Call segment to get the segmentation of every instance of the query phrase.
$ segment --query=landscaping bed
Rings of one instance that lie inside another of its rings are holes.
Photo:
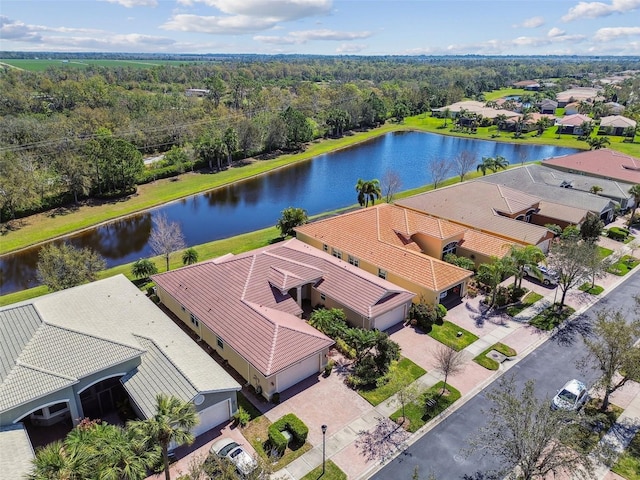
[[[621,476],[628,480],[640,480],[640,432],[634,436],[626,450],[625,450],[611,470]]]
[[[297,458],[313,447],[307,442],[301,445],[291,443],[285,450],[284,454],[279,457],[275,456],[271,456],[269,451],[265,450],[269,436],[268,431],[271,422],[263,414],[249,422],[247,426],[242,429],[243,435],[251,444],[261,459],[269,464],[273,471],[283,468]]]
[[[447,383],[447,393],[441,397],[437,397],[444,386],[444,382],[438,382],[437,384],[426,390],[425,394],[421,396],[420,401],[405,405],[404,413],[406,418],[404,426],[408,432],[416,432],[430,420],[434,418],[445,410],[462,396],[460,392]],[[403,416],[403,411],[401,407],[389,417],[396,422]],[[433,408],[425,408],[425,398],[437,399],[437,403]]]
[[[631,270],[637,266],[640,262],[640,260],[630,255],[624,255],[615,263],[610,266],[607,270],[608,272],[619,276],[623,276],[627,274]]]
[[[579,287],[579,290],[588,293],[592,295],[598,295],[604,291],[604,290],[603,286],[595,285],[592,287],[590,282],[586,282]]]
[[[558,326],[575,312],[573,308],[565,305],[561,311],[557,311],[555,305],[552,305],[541,312],[532,319],[529,323],[539,329],[548,331]]]
[[[581,413],[580,422],[570,426],[575,430],[575,434],[571,436],[574,448],[582,452],[587,453],[591,452],[616,421],[623,409],[613,404],[609,404],[608,411],[602,414],[599,410],[601,403],[601,399],[595,398],[589,401],[584,407]]]
[[[358,389],[358,393],[365,399],[374,406],[376,406],[396,393],[404,386],[410,384],[423,375],[428,372],[407,358],[401,358],[400,360],[392,363],[388,372],[380,386],[372,389]]]
[[[448,321],[444,321],[442,325],[434,324],[428,335],[447,346],[457,351],[459,351],[478,340],[479,337],[468,331]]]
[[[509,316],[513,317],[517,315],[525,309],[532,305],[543,298],[543,295],[532,291],[527,294],[521,301],[514,305],[507,307],[506,311]]]
[[[304,476],[301,480],[317,480],[322,476],[322,480],[347,480],[347,475],[334,463],[330,460],[325,461],[325,471],[323,476],[322,471],[323,467],[320,465]]]
[[[495,350],[507,357],[513,357],[517,355],[517,352],[512,348],[502,343],[496,343],[484,351],[472,360],[485,368],[492,370],[498,370],[499,366],[498,362],[491,358],[486,356],[490,351]]]

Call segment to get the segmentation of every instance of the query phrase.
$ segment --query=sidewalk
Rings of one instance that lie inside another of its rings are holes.
[[[468,363],[463,373],[450,377],[449,383],[461,391],[462,397],[448,409],[412,435],[405,444],[410,445],[462,406],[488,385],[515,365],[550,337],[551,333],[541,331],[528,326],[528,321],[544,309],[551,305],[561,292],[548,289],[543,298],[511,319],[500,317],[496,325],[495,319],[485,318],[479,312],[479,298],[467,300],[455,308],[467,310],[466,314],[475,325],[485,326],[483,322],[495,321],[480,338],[463,350]],[[355,445],[359,432],[374,428],[379,417],[388,417],[399,408],[400,402],[393,396],[376,407],[372,406],[344,428],[327,436],[325,448],[326,460],[331,460],[351,479],[366,479],[384,466],[379,462],[365,460]],[[322,464],[322,442],[281,470],[272,475],[273,479],[299,479]],[[485,369],[472,362],[473,358],[497,342],[505,343],[518,351],[517,357],[506,360],[495,373]],[[566,304],[574,307],[578,316],[627,278],[610,275],[597,282],[606,288],[603,294],[595,296],[572,290],[567,295]],[[626,408],[618,423],[630,424],[630,420],[640,418],[640,389],[638,389]],[[616,440],[619,449],[623,449],[633,436],[629,427],[611,433],[606,439]],[[428,372],[416,381],[425,389],[444,379],[439,374],[426,367]],[[598,477],[603,479],[610,471],[604,466]],[[466,329],[468,327],[458,318],[452,318],[453,322]],[[394,333],[390,337],[407,335],[406,328]],[[410,360],[416,354],[408,349],[402,349]],[[620,432],[626,432],[626,436],[620,436]],[[456,316],[451,309],[451,317]]]

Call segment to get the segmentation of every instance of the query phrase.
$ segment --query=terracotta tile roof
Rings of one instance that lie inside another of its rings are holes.
[[[548,230],[543,227],[501,216],[500,212],[511,214],[533,208],[537,208],[538,198],[515,190],[510,188],[481,181],[461,183],[427,192],[397,201],[397,205],[453,221],[492,234],[497,235],[516,242],[535,245],[543,241],[548,235]]]
[[[510,246],[515,244],[502,238],[486,234],[477,230],[467,229],[462,240],[459,245],[469,250],[480,253],[487,256],[495,256],[501,258],[509,252]]]
[[[334,342],[298,317],[302,310],[286,290],[312,282],[317,290],[357,313],[371,318],[412,300],[414,294],[297,240],[293,239],[284,243],[273,245],[235,256],[228,255],[223,259],[201,263],[152,277],[157,283],[223,340],[266,376],[272,375],[330,346]]]
[[[586,122],[588,123],[592,123],[593,119],[585,115],[581,114],[574,114],[558,119],[556,122],[557,125],[568,126],[579,126]]]
[[[608,149],[600,149],[581,152],[576,154],[548,159],[544,161],[544,165],[557,168],[558,167],[578,172],[582,172],[603,178],[619,180],[633,184],[640,183],[640,159],[636,158]]]
[[[431,218],[391,205],[383,204],[315,222],[299,227],[296,230],[390,272],[433,291],[441,291],[457,284],[470,276],[470,272],[421,253],[410,237],[418,232],[443,239],[465,230],[459,226],[439,219]],[[422,226],[431,230],[419,230]]]

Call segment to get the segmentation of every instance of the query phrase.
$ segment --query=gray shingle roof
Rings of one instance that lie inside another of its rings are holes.
[[[25,478],[32,470],[32,461],[34,454],[26,429],[20,424],[16,424],[4,427],[0,427],[0,470],[2,478],[12,480]]]
[[[25,346],[31,339],[36,330],[40,327],[42,321],[34,307],[31,304],[23,307],[0,310],[0,339],[2,339],[2,348],[0,348],[0,382],[4,380],[14,367],[15,363]]]
[[[190,401],[200,392],[186,376],[157,345],[153,340],[142,337],[137,337],[140,344],[145,350],[141,364],[122,378],[122,382],[125,388],[134,400],[142,412],[148,417],[153,416],[155,410],[157,393],[163,393],[177,397],[184,401]]]

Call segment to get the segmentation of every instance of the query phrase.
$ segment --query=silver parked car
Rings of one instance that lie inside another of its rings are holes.
[[[560,410],[577,411],[581,409],[589,398],[587,386],[582,382],[576,379],[572,379],[565,384],[552,399],[551,408],[555,410]]]
[[[223,438],[216,441],[210,448],[210,453],[214,454],[222,458],[226,458],[234,464],[240,474],[247,476],[257,468],[257,461],[248,453],[244,450],[240,444],[229,438]]]
[[[557,273],[553,271],[542,265],[538,265],[537,268],[541,275],[539,277],[532,267],[527,264],[523,269],[526,276],[538,279],[545,285],[556,285],[558,282],[558,277]]]

